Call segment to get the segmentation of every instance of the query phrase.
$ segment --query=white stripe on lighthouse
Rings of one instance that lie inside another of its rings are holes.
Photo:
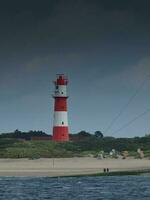
[[[54,121],[53,125],[56,126],[68,126],[68,121],[67,112],[65,111],[55,111],[54,114]]]
[[[58,97],[63,97],[67,96],[66,85],[56,85],[55,92],[55,96]]]

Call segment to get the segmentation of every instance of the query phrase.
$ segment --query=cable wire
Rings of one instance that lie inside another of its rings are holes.
[[[140,114],[130,121],[125,124],[117,130],[112,133],[113,134],[117,133],[123,129],[127,127],[137,120],[145,115],[149,112],[150,112],[150,108],[144,111],[144,112]]]
[[[150,75],[147,75],[149,76],[145,76],[147,77],[142,81],[140,85],[135,92],[129,99],[127,103],[124,105],[116,116],[111,122],[108,126],[105,131],[106,132],[111,129],[114,124],[117,120],[122,114],[125,110],[131,103],[138,94],[140,91],[144,86],[147,81],[150,77]]]

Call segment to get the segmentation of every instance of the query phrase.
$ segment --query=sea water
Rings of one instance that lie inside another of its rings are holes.
[[[63,178],[33,177],[0,177],[0,200],[52,200],[50,199],[57,200],[99,200],[103,199],[108,200],[150,200],[150,176],[111,176],[107,177],[69,177]]]

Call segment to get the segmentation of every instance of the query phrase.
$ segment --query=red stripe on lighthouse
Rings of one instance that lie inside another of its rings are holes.
[[[67,99],[68,98],[64,97],[59,98],[61,97],[56,97],[55,100],[55,109],[54,107],[55,111],[67,111]]]
[[[59,127],[53,127],[53,135],[52,139],[56,141],[68,141],[69,139],[69,135],[68,131],[69,133],[68,127],[61,127],[57,126]]]

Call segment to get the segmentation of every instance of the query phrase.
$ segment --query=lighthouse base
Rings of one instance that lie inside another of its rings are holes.
[[[54,141],[58,141],[62,142],[69,141],[69,132],[68,127],[53,127],[53,133],[52,140]]]

